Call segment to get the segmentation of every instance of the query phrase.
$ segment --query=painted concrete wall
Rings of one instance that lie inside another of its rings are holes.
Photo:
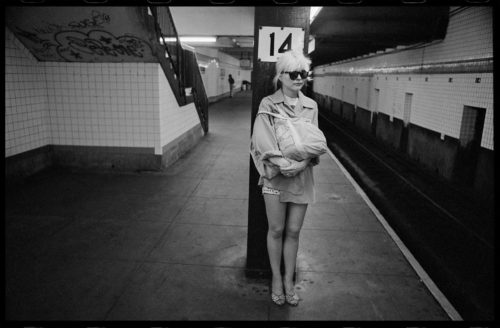
[[[47,145],[57,145],[154,148],[154,154],[162,155],[162,147],[200,122],[193,104],[179,107],[158,63],[78,63],[38,62],[10,30],[6,28],[6,83],[5,87],[6,105],[5,118],[6,158],[21,153]]]
[[[145,26],[149,16],[145,13],[146,7],[75,7],[71,6],[59,7],[37,7],[6,7],[6,24],[25,46],[29,49],[36,58],[43,61],[98,62],[157,62],[152,52],[153,36]]]
[[[169,7],[172,14],[177,31],[183,35],[238,35],[251,36],[254,32],[254,15],[255,7],[225,6],[209,6],[205,7],[195,6],[186,7],[178,6]],[[215,18],[212,20],[206,20],[207,16]]]

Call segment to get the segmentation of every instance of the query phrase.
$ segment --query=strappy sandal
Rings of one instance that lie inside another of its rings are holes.
[[[284,304],[285,302],[285,295],[283,294],[278,295],[272,292],[271,294],[271,298],[274,303],[280,306]]]
[[[289,305],[296,306],[298,305],[300,299],[298,295],[296,294],[294,290],[293,290],[289,293],[287,292],[285,296],[286,301]]]

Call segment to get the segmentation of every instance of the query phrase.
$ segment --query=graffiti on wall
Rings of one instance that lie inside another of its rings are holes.
[[[51,57],[52,55],[51,49],[58,46],[53,42],[47,38],[40,37],[38,34],[31,32],[25,30],[21,28],[16,26],[15,28],[15,32],[17,36],[29,41],[35,46],[31,47],[32,51],[39,55],[43,57]]]
[[[63,30],[70,29],[98,28],[104,28],[105,24],[109,25],[111,21],[111,17],[106,13],[101,12],[96,10],[92,10],[89,18],[84,18],[80,20],[75,20],[63,25],[63,24],[42,21],[43,25],[33,27],[33,31],[38,34],[52,34]]]
[[[75,29],[78,28],[98,28],[96,27],[102,28],[104,23],[105,24],[109,24],[111,20],[110,16],[108,14],[99,12],[100,11],[93,10],[90,18],[86,18],[79,21],[73,21],[69,23],[68,22],[68,26]]]
[[[97,61],[101,61],[104,59],[117,59],[118,57],[122,60],[143,58],[146,56],[152,56],[151,48],[149,44],[141,39],[131,35],[125,35],[117,37],[106,31],[95,30],[88,33],[84,33],[77,31],[63,31],[55,34],[55,40],[58,45],[56,50],[60,57],[68,61],[82,61],[86,62]]]
[[[62,24],[44,21],[39,25],[28,28],[15,26],[14,31],[18,37],[28,42],[28,46],[39,59],[54,60],[62,59],[66,61],[76,62],[129,61],[136,61],[143,58],[153,57],[152,50],[149,43],[131,34],[116,36],[110,32],[102,29],[111,23],[111,15],[93,9],[89,17]]]

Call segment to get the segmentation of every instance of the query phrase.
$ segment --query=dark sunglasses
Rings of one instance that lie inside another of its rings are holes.
[[[308,71],[303,70],[301,71],[286,71],[282,73],[288,73],[291,79],[294,80],[300,75],[302,79],[308,78],[307,77],[309,73]]]

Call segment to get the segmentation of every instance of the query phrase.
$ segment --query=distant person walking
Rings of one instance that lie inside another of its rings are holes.
[[[230,97],[234,96],[232,95],[235,81],[233,80],[235,79],[233,79],[231,74],[230,73],[228,79],[230,90]]]
[[[258,185],[261,185],[268,220],[267,247],[272,273],[271,300],[278,305],[282,305],[286,302],[292,305],[298,305],[299,298],[295,291],[293,279],[296,263],[299,241],[299,235],[308,205],[315,201],[315,195],[313,175],[313,166],[319,164],[319,156],[326,152],[326,139],[318,128],[322,140],[315,143],[303,144],[304,149],[299,151],[297,147],[292,147],[295,139],[287,120],[303,120],[312,123],[311,133],[318,125],[318,111],[316,102],[306,96],[300,91],[307,81],[311,61],[300,52],[288,51],[279,57],[276,63],[276,75],[273,81],[277,91],[273,94],[262,99],[254,124],[250,150],[255,165],[260,175]],[[310,133],[301,130],[300,139],[305,141]],[[281,275],[280,266],[282,255],[284,259],[284,276]]]

